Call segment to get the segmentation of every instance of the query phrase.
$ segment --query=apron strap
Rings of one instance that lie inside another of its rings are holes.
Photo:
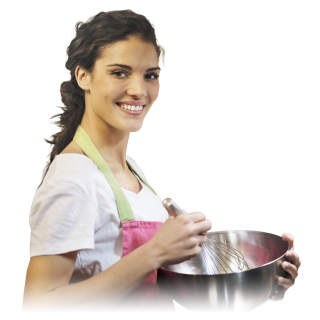
[[[96,165],[105,176],[111,187],[114,193],[119,214],[121,222],[135,220],[129,203],[124,193],[108,165],[99,152],[88,135],[83,128],[79,125],[73,139],[80,147],[83,151]],[[152,192],[157,195],[153,189],[136,171],[127,160],[126,162],[130,170],[135,173],[142,182],[149,187]]]
[[[127,163],[130,170],[134,172],[145,185],[149,187],[154,194],[158,196],[158,195],[151,186],[150,184],[140,177],[140,175],[138,175],[138,174],[131,166],[128,161],[127,159]]]

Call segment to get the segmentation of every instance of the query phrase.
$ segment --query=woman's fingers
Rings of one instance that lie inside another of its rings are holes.
[[[289,250],[294,249],[294,235],[291,233],[287,233],[285,232],[281,234],[281,238],[285,241],[287,241],[289,244]]]
[[[293,286],[298,275],[298,270],[301,264],[300,258],[296,252],[294,252],[294,236],[289,233],[282,233],[282,239],[288,242],[289,248],[285,255],[289,261],[282,262],[281,267],[289,274],[289,278],[279,277],[277,280],[277,282],[280,286],[278,290],[275,293],[269,300],[275,301],[282,300],[286,291],[292,286]]]
[[[300,258],[299,257],[297,253],[292,250],[288,250],[285,255],[288,260],[289,258],[289,261],[295,265],[298,270],[301,264]]]
[[[295,280],[298,275],[298,268],[294,264],[287,262],[283,262],[282,267],[284,270],[290,274],[293,280]]]

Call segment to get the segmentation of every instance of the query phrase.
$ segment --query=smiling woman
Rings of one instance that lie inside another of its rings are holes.
[[[144,112],[146,116],[155,100],[160,88],[159,79],[161,68],[158,63],[162,61],[165,70],[165,48],[159,43],[153,23],[148,18],[128,9],[123,10],[103,11],[85,20],[79,20],[74,27],[75,32],[71,36],[71,40],[66,48],[65,65],[70,74],[70,79],[61,83],[60,89],[63,111],[52,115],[49,119],[54,125],[58,127],[59,131],[51,135],[49,139],[44,138],[45,142],[51,145],[50,150],[38,187],[40,187],[54,158],[73,143],[73,137],[79,125],[86,125],[86,112],[89,116],[96,111],[92,109],[92,103],[91,89],[96,89],[81,80],[86,76],[86,81],[93,80],[95,76],[103,78],[104,85],[110,85],[108,91],[116,89],[117,94],[113,95],[115,99],[112,112],[113,116],[123,114],[122,118],[117,121],[122,123],[121,128],[127,133],[140,131],[143,120],[124,118],[125,113],[118,114],[116,103],[131,101],[131,105],[135,105],[136,99],[146,106]],[[124,50],[133,48],[135,43],[138,47],[141,43],[145,44],[143,50],[135,50],[135,57]],[[98,64],[109,71],[109,77],[97,71]],[[149,56],[148,62],[142,63],[140,54],[144,54],[147,49]],[[106,109],[100,122],[101,126],[103,121],[106,129],[108,126],[104,118],[108,115]],[[121,60],[115,55],[122,50]],[[125,42],[131,38],[129,47]],[[159,73],[148,73],[155,70]],[[147,94],[152,90],[152,96]],[[141,122],[137,123],[131,122],[136,120]],[[122,156],[122,168],[123,166],[123,154]]]
[[[85,93],[85,111],[81,121],[81,126],[95,143],[100,147],[99,151],[107,163],[118,163],[119,170],[123,170],[124,174],[129,172],[126,162],[126,157],[128,144],[130,133],[134,133],[141,130],[144,120],[159,95],[160,85],[158,78],[149,79],[150,70],[158,70],[159,58],[157,52],[153,44],[145,41],[136,36],[132,36],[125,40],[119,41],[110,45],[103,50],[100,56],[96,61],[93,69],[90,73],[84,68],[80,66],[76,66],[75,75],[78,85]],[[118,71],[119,65],[126,69],[123,78],[114,74]],[[121,106],[125,104],[127,109],[116,106],[119,102]],[[136,110],[137,106],[146,106],[141,110]],[[107,73],[103,66],[107,66]]]
[[[159,58],[164,49],[157,44],[154,28],[146,18],[129,10],[101,12],[84,23],[76,23],[76,35],[67,50],[68,57],[66,68],[70,70],[71,80],[61,83],[62,113],[53,117],[60,117],[56,123],[62,130],[53,135],[51,141],[45,140],[53,146],[48,164],[45,168],[42,181],[35,193],[30,214],[31,240],[31,257],[27,272],[24,296],[24,308],[85,308],[90,307],[121,310],[127,308],[138,310],[156,308],[161,311],[174,310],[173,300],[157,286],[157,269],[163,266],[182,262],[199,254],[202,249],[200,245],[206,241],[206,233],[211,227],[211,221],[206,219],[203,213],[197,212],[176,218],[169,218],[159,198],[136,163],[126,153],[130,133],[140,130],[146,116],[159,94]]]

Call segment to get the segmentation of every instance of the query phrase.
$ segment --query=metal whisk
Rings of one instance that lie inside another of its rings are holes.
[[[245,260],[243,254],[235,248],[231,247],[224,243],[212,239],[208,239],[208,241],[201,245],[203,249],[201,253],[206,266],[207,272],[211,274],[233,273],[234,272],[248,270],[249,266]],[[163,205],[166,209],[170,215],[175,217],[184,213],[174,201],[169,198],[163,199]]]

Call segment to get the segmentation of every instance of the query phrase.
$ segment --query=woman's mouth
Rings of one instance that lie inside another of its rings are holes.
[[[138,115],[142,114],[143,110],[145,106],[146,105],[136,106],[124,104],[116,103],[119,107],[123,111],[128,114],[134,115]]]

